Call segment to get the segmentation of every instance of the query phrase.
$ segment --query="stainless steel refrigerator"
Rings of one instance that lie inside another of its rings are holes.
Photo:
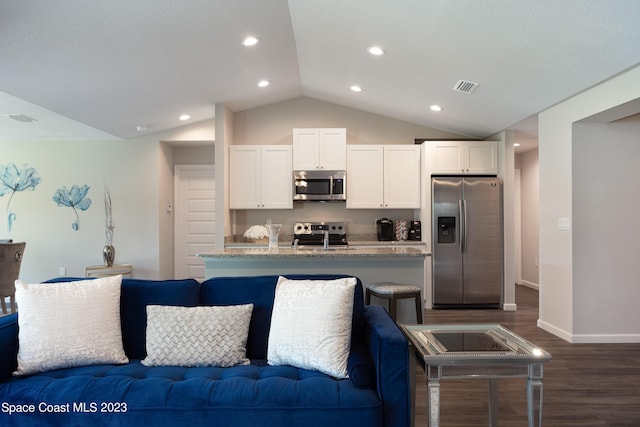
[[[502,303],[503,275],[503,239],[502,196],[500,179],[493,177],[432,177],[432,216],[433,308],[475,307],[500,308]]]

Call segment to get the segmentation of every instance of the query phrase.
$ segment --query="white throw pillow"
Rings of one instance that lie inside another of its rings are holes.
[[[231,306],[204,306],[192,307],[147,305],[146,351],[148,356],[141,362],[147,366],[183,366],[187,367],[204,366],[213,366],[226,367],[249,364],[246,354],[246,346],[253,304]]]
[[[354,296],[354,291],[357,281],[353,277],[326,281],[320,280],[289,280],[281,276],[277,284],[268,343],[268,364],[273,365],[290,365],[301,368],[319,371],[337,378],[347,378],[347,363],[350,350]]]
[[[14,375],[22,375],[54,369],[95,364],[128,363],[122,343],[120,312],[121,275],[109,277],[71,282],[36,284],[27,284],[16,280],[16,300],[19,307],[18,323],[19,327],[19,335],[18,368]]]

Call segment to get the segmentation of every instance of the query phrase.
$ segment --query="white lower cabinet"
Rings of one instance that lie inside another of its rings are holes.
[[[421,175],[420,146],[416,145],[347,145],[347,196],[346,207],[353,209],[410,208],[420,208],[421,204],[420,192],[421,184]]]
[[[236,145],[230,147],[229,188],[230,188],[229,201],[231,209],[293,209],[292,186],[292,150],[290,145]]]

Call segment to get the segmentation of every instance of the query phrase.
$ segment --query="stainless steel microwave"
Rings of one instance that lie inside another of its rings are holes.
[[[294,171],[293,182],[293,201],[346,201],[346,175],[345,171],[314,170],[306,170],[304,171]]]

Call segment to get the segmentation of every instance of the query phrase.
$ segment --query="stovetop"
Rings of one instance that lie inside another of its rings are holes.
[[[299,246],[320,246],[324,244],[324,237],[326,231],[328,234],[328,240],[329,246],[347,246],[346,229],[346,224],[343,222],[302,222],[294,224],[293,229],[294,244],[297,238]]]
[[[300,222],[294,224],[293,229],[294,235],[324,235],[324,231],[328,231],[330,235],[333,234],[339,234],[346,235],[346,224],[343,222]]]

